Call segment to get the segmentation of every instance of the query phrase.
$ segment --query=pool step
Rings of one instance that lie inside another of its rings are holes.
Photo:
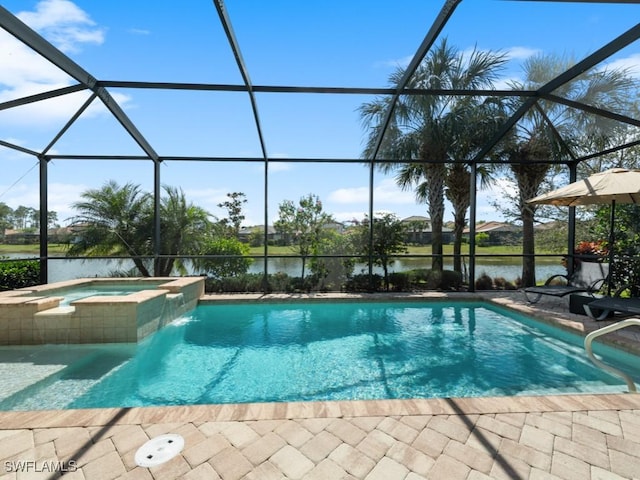
[[[52,308],[34,314],[34,318],[38,318],[55,317],[72,315],[75,311],[75,307],[71,306],[60,306]]]

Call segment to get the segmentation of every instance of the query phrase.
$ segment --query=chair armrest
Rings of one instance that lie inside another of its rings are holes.
[[[550,277],[545,281],[544,285],[546,286],[550,285],[553,280],[559,278],[564,278],[568,284],[570,283],[570,279],[569,276],[561,274],[557,274]]]
[[[591,293],[599,291],[603,286],[606,280],[606,278],[602,278],[595,281],[590,285],[589,286],[588,292]]]

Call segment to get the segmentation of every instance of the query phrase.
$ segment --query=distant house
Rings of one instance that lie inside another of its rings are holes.
[[[332,221],[323,225],[323,229],[330,230],[334,231],[340,234],[344,233],[346,229],[345,224],[337,221]]]
[[[10,229],[5,229],[3,237],[3,242],[6,244],[18,245],[35,244],[39,243],[40,237],[39,231],[30,231]],[[74,230],[69,227],[59,227],[57,228],[49,229],[47,234],[49,243],[64,243],[69,242],[71,238],[74,234]]]
[[[9,229],[5,229],[4,234],[4,243],[14,245],[38,244],[40,236],[38,232],[19,230]]]
[[[406,233],[406,238],[405,242],[411,244],[416,244],[423,245],[432,243],[432,228],[431,221],[428,217],[420,216],[411,216],[403,219],[400,221],[405,225]],[[443,226],[443,243],[451,243],[453,240],[453,234],[452,229]]]
[[[51,243],[70,243],[77,235],[77,228],[69,227],[59,227],[57,228],[53,228],[48,230],[48,241]]]
[[[488,235],[487,245],[517,245],[522,243],[522,228],[518,226],[509,223],[492,221],[476,224],[475,234],[484,233]],[[463,231],[463,235],[469,236],[470,231],[468,227]]]
[[[244,226],[240,227],[238,234],[238,239],[243,242],[250,243],[253,239],[260,238],[260,244],[263,244],[264,234],[265,230],[264,225],[257,225],[253,226]],[[267,228],[267,242],[275,242],[281,239],[281,236],[276,230],[273,226],[269,225]]]

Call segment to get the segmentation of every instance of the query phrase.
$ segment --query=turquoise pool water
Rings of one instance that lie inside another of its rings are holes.
[[[60,302],[60,306],[68,306],[73,301],[94,296],[115,296],[126,295],[145,290],[155,290],[161,283],[155,283],[147,282],[138,284],[129,282],[114,284],[109,284],[101,281],[100,283],[92,284],[85,286],[81,286],[50,290],[43,292],[47,296],[51,296],[64,297]],[[39,296],[43,293],[39,293],[32,296]]]
[[[188,315],[137,345],[0,347],[0,369],[5,369],[0,385],[4,397],[0,402],[1,410],[109,407],[286,401],[491,396],[625,391],[625,383],[594,367],[584,353],[581,338],[485,303],[393,303],[376,303],[200,305]],[[604,360],[629,373],[638,382],[640,374],[640,358],[602,346],[597,351]],[[6,384],[12,365],[37,381],[18,385]]]

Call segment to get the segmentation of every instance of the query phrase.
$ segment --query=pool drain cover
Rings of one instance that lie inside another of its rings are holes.
[[[150,468],[162,464],[170,460],[181,452],[184,446],[184,440],[182,436],[175,434],[167,434],[152,438],[138,449],[135,455],[135,461],[138,466]]]

